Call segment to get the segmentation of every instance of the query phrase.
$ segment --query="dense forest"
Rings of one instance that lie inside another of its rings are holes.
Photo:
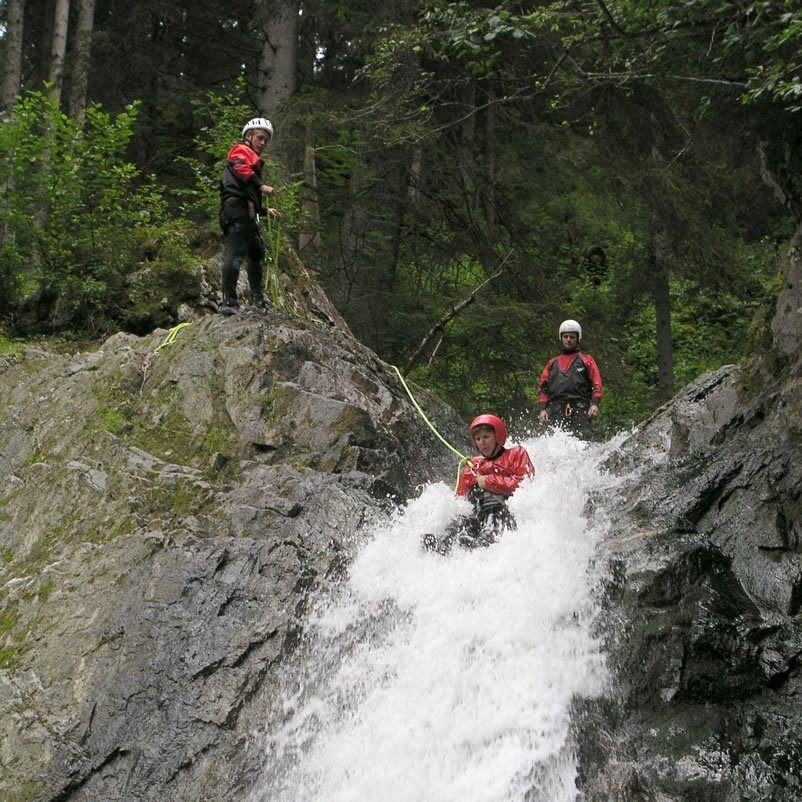
[[[197,270],[218,251],[217,180],[222,158],[250,115],[267,115],[277,130],[269,151],[270,181],[277,186],[282,222],[268,231],[272,254],[294,247],[362,342],[465,413],[492,408],[522,427],[533,421],[537,376],[557,345],[557,326],[566,317],[579,319],[606,381],[602,420],[608,430],[640,420],[689,379],[762,347],[761,324],[784,277],[787,254],[802,217],[799,158],[802,130],[802,11],[793,0],[694,0],[456,3],[433,0],[237,0],[224,4],[200,0],[186,7],[147,0],[6,0],[2,3],[0,167],[0,346],[10,350],[17,338],[43,336],[82,340],[122,328],[139,333],[173,322],[178,303],[190,299]]]

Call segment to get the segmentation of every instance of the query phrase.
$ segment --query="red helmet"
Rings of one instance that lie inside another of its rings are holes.
[[[485,425],[492,427],[495,433],[497,444],[503,446],[507,437],[507,430],[504,421],[500,418],[491,414],[483,414],[476,417],[469,426],[471,432],[476,426]]]

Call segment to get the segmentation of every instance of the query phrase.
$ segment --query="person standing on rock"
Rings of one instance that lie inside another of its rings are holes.
[[[472,514],[459,517],[449,524],[443,537],[438,540],[432,533],[423,536],[423,548],[444,554],[449,551],[455,539],[465,548],[491,545],[502,530],[515,528],[515,522],[507,506],[508,499],[517,489],[523,480],[534,475],[535,470],[528,453],[523,446],[517,445],[506,449],[507,429],[503,420],[494,414],[483,414],[476,417],[469,427],[471,439],[479,454],[467,460],[461,472],[456,494],[471,500],[474,508]]]
[[[564,429],[583,439],[591,439],[593,421],[598,417],[602,394],[602,378],[597,364],[592,355],[580,352],[582,329],[577,321],[568,319],[562,322],[559,328],[559,336],[562,352],[548,361],[541,375],[538,388],[540,408],[539,421],[542,425],[550,424]]]
[[[237,287],[240,267],[247,255],[247,272],[252,304],[260,308],[265,306],[263,291],[265,247],[259,228],[259,217],[264,214],[263,196],[274,196],[275,188],[263,182],[262,173],[264,162],[261,155],[273,135],[273,127],[270,121],[260,116],[247,122],[242,131],[242,142],[236,144],[230,149],[220,180],[221,203],[219,217],[220,225],[226,238],[222,263],[222,302],[219,312],[226,316],[235,314],[239,306]],[[276,220],[281,216],[275,208],[268,208],[267,213]]]

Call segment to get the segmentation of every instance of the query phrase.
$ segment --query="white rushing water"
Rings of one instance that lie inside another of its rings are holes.
[[[537,476],[523,484],[509,503],[519,525],[490,547],[469,551],[456,548],[447,557],[421,549],[422,533],[441,531],[456,512],[467,510],[467,503],[453,498],[453,488],[440,483],[428,486],[391,519],[370,532],[337,596],[324,601],[311,616],[298,665],[288,672],[280,722],[266,735],[266,770],[259,789],[251,795],[251,802],[374,802],[495,802],[503,800],[562,802],[575,799],[575,763],[570,739],[569,710],[572,698],[598,695],[605,681],[604,658],[592,632],[598,578],[593,557],[605,523],[582,517],[587,495],[610,492],[615,480],[598,469],[610,446],[582,444],[560,432],[524,442],[536,468]]]

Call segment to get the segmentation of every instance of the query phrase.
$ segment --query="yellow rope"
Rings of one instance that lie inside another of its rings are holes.
[[[401,383],[408,395],[413,405],[429,428],[442,443],[460,458],[457,469],[457,480],[455,488],[458,487],[463,465],[464,464],[472,465],[471,458],[463,454],[449,443],[437,430],[428,418],[418,403],[398,368],[393,365],[393,368],[397,374]]]
[[[280,220],[274,220],[268,210],[267,219],[268,243],[272,248],[270,255],[270,261],[272,264],[272,270],[269,264],[266,272],[269,286],[269,293],[275,309],[283,308],[284,304],[284,295],[279,272],[280,238]]]
[[[155,349],[154,353],[159,351],[162,348],[175,342],[176,337],[179,331],[185,327],[190,325],[190,322],[183,322],[170,329],[161,344]]]

